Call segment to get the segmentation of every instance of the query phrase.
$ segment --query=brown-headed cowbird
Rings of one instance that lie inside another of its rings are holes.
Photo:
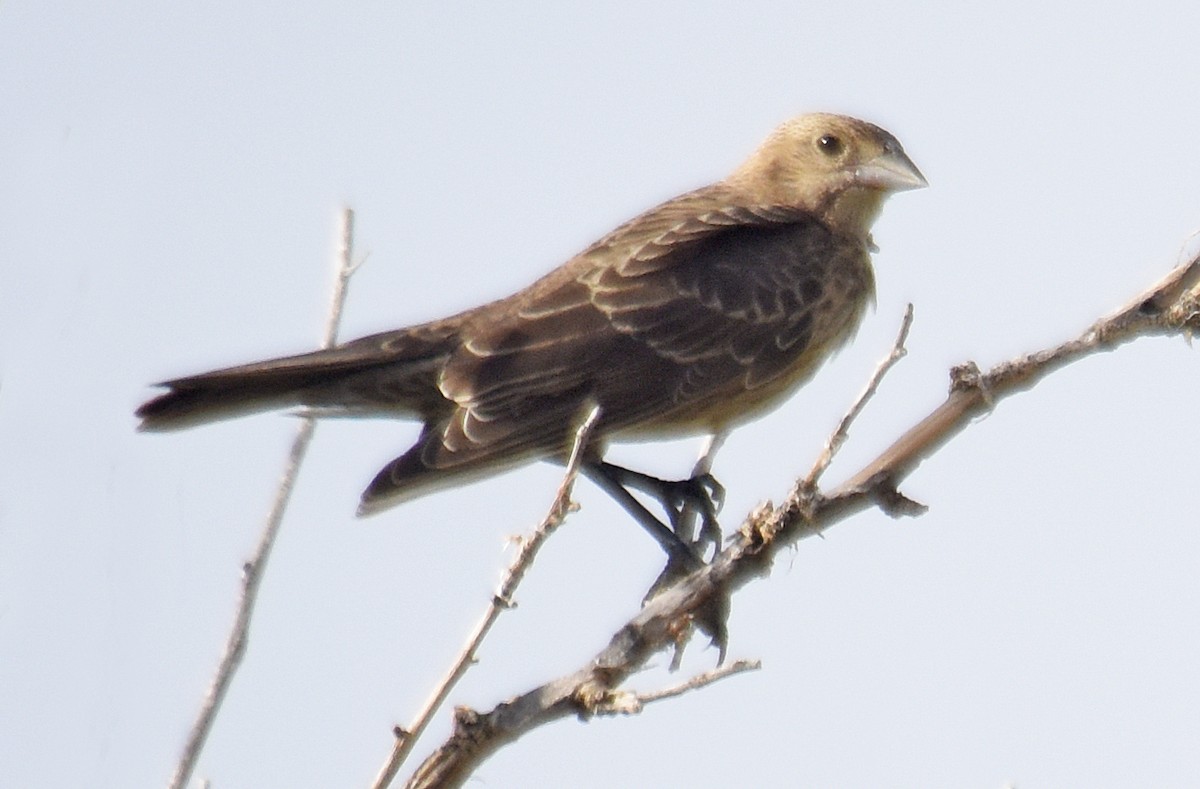
[[[582,413],[595,403],[601,409],[588,456],[592,469],[614,470],[601,460],[606,441],[723,432],[772,408],[813,375],[819,364],[852,335],[873,295],[870,226],[889,193],[922,187],[926,182],[892,135],[875,125],[844,116],[811,113],[784,123],[727,179],[679,196],[627,222],[533,284],[510,296],[445,319],[361,338],[330,349],[165,381],[168,391],[138,408],[143,430],[166,430],[265,409],[297,405],[418,419],[424,426],[415,444],[378,474],[363,494],[360,513],[374,512],[445,484],[457,484],[540,458],[563,458]]]

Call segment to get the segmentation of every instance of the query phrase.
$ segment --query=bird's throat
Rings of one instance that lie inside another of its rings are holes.
[[[861,241],[869,247],[871,226],[880,212],[887,193],[881,190],[861,187],[853,187],[835,192],[830,197],[827,210],[822,213],[827,223],[835,232]]]

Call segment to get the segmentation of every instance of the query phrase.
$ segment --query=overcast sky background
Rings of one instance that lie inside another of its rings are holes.
[[[893,131],[932,186],[892,198],[875,228],[878,304],[854,343],[788,404],[732,437],[715,470],[728,489],[727,529],[762,499],[783,497],[892,341],[907,301],[916,304],[909,356],[889,377],[826,480],[843,479],[943,399],[949,366],[971,359],[985,365],[1065,340],[1167,272],[1200,222],[1199,6],[1183,4],[932,3],[922,13],[884,2],[508,4],[188,2],[0,4],[0,514],[0,786],[158,787],[168,778],[231,624],[241,565],[255,544],[296,423],[267,414],[182,433],[139,436],[131,413],[157,379],[313,348],[325,317],[338,208],[358,211],[357,249],[369,258],[352,282],[343,338],[442,316],[522,287],[636,212],[730,172],[780,120],[806,110],[857,114]],[[479,786],[1046,787],[1196,786],[1200,781],[1200,536],[1195,509],[1198,357],[1184,342],[1154,339],[1072,366],[973,425],[902,486],[931,511],[900,523],[870,511],[808,542],[734,601],[730,658],[761,658],[765,668],[624,719],[555,723],[505,749],[476,773]],[[507,559],[505,536],[528,531],[545,513],[560,472],[547,464],[421,499],[365,521],[352,517],[360,489],[417,434],[414,424],[334,422],[320,425],[264,585],[249,652],[197,771],[217,788],[365,786],[480,614]],[[632,613],[663,560],[659,549],[589,482],[579,483],[581,510],[551,542],[451,703],[483,708],[582,665]],[[670,477],[685,473],[699,442],[634,447],[618,457]],[[679,677],[656,669],[631,684],[650,690],[711,666],[717,654],[696,640]],[[421,758],[449,729],[445,710],[414,757]]]

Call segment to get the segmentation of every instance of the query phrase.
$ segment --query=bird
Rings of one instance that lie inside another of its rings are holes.
[[[371,514],[446,486],[456,486],[540,459],[564,461],[584,413],[599,408],[582,468],[651,530],[671,553],[673,535],[648,524],[629,488],[649,490],[676,516],[686,500],[720,487],[698,479],[668,482],[603,461],[608,443],[696,435],[723,435],[783,402],[854,334],[874,296],[872,224],[890,193],[926,187],[927,181],[893,135],[872,123],[842,115],[811,112],[784,122],[727,178],[675,197],[629,220],[521,291],[449,317],[367,336],[326,349],[166,380],[161,393],[136,409],[142,431],[165,431],[261,411],[299,407],[314,413],[410,419],[423,425],[413,446],[383,467],[362,493],[358,514]]]

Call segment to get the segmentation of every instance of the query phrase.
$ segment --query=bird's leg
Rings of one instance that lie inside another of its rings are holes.
[[[691,545],[684,541],[669,527],[657,518],[630,493],[625,485],[630,484],[628,475],[636,475],[648,481],[656,479],[601,461],[589,461],[582,466],[582,471],[600,487],[608,493],[656,540],[668,555],[668,570],[674,570],[679,573],[692,571],[702,566],[703,562]]]
[[[692,478],[705,477],[713,484],[710,501],[714,506],[714,511],[718,512],[722,509],[724,501],[724,490],[711,474],[711,470],[716,454],[723,445],[728,435],[725,431],[719,431],[708,436],[691,472]],[[706,513],[704,507],[685,506],[680,513],[679,521],[675,529],[677,534],[688,535],[682,539],[690,541],[695,532],[696,518]],[[722,535],[714,517],[703,522],[704,528],[700,535],[705,541],[713,546],[714,554],[720,550]],[[699,550],[702,556],[706,551],[706,547],[702,545]]]
[[[596,472],[589,476],[603,475],[613,487],[605,488],[647,527],[641,516],[631,510],[625,499],[636,505],[646,517],[650,518],[662,529],[668,528],[651,515],[629,492],[630,487],[649,494],[661,503],[670,520],[672,537],[681,542],[693,546],[700,545],[700,555],[706,551],[705,543],[710,543],[719,550],[721,538],[717,515],[724,498],[724,488],[711,474],[705,473],[683,480],[666,480],[602,461],[594,461],[591,465]],[[690,511],[699,511],[702,522],[699,539],[695,539],[693,520],[684,514]],[[619,495],[614,488],[619,489],[623,495]]]

